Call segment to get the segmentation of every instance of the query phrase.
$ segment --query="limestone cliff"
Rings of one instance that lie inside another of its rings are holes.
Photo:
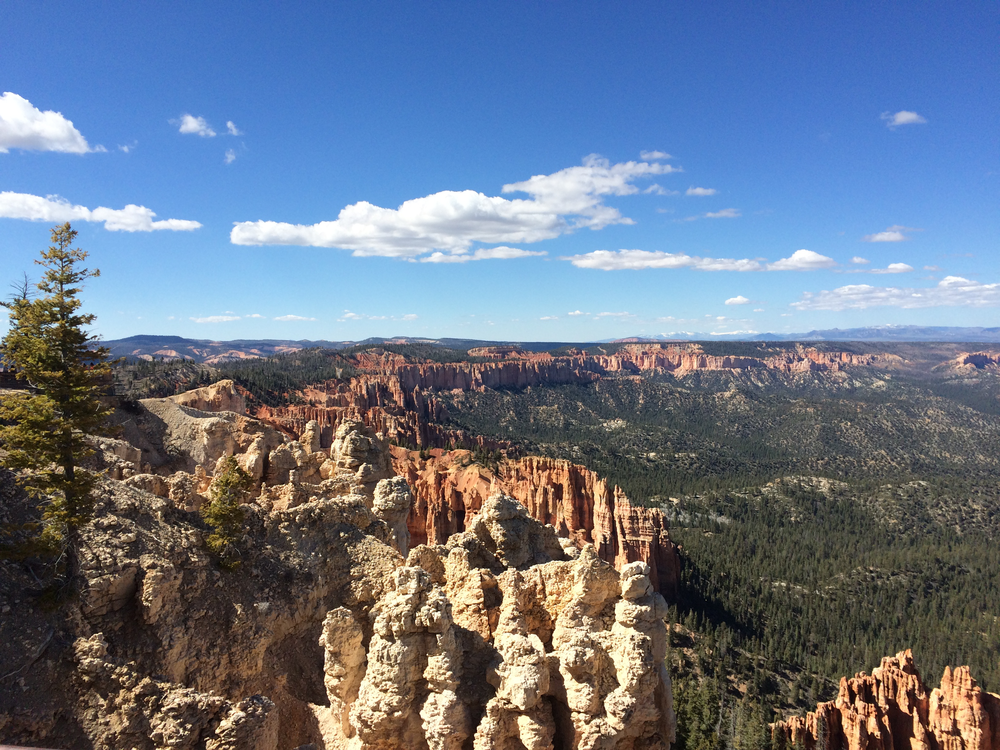
[[[854,750],[1000,750],[1000,695],[982,691],[971,676],[968,667],[946,668],[939,688],[928,691],[914,664],[911,652],[907,649],[893,657],[885,657],[871,675],[861,673],[852,678],[842,678],[836,700],[818,704],[816,711],[775,724],[773,730],[775,737],[783,738],[786,745],[802,746],[808,750],[834,750],[839,747]]]
[[[474,462],[469,451],[431,451],[426,459],[417,452],[394,447],[392,453],[395,471],[407,481],[415,496],[408,524],[413,543],[439,544],[455,533],[463,531],[466,522],[492,493],[499,491],[509,494],[526,507],[531,516],[556,528],[559,534],[578,545],[593,544],[599,556],[620,570],[630,562],[641,561],[649,565],[654,587],[669,600],[676,596],[681,568],[676,547],[670,540],[666,521],[661,511],[632,505],[623,492],[584,467],[564,460],[541,457],[527,457],[514,461],[502,461],[495,471]]]

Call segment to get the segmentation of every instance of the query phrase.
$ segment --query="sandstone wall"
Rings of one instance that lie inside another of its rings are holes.
[[[670,600],[676,598],[680,566],[676,547],[670,540],[665,518],[658,509],[633,506],[620,488],[612,486],[585,467],[563,460],[540,457],[529,457],[501,463],[496,473],[474,462],[469,451],[433,451],[425,460],[416,452],[394,447],[392,453],[395,472],[407,480],[415,496],[408,524],[413,543],[442,544],[450,535],[463,531],[467,522],[493,492],[501,491],[510,495],[527,508],[532,517],[555,528],[558,534],[571,540],[577,545],[593,544],[600,558],[620,569],[630,562],[641,561],[649,565],[654,587]]]

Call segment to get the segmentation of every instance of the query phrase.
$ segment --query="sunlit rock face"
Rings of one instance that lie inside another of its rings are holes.
[[[884,657],[880,666],[869,675],[861,673],[852,678],[842,678],[836,700],[818,704],[816,711],[775,724],[773,730],[775,736],[782,736],[788,746],[801,744],[809,750],[834,750],[839,747],[854,750],[1000,750],[1000,696],[982,691],[971,676],[968,667],[946,668],[939,688],[928,691],[914,665],[911,650],[906,650],[893,657]]]

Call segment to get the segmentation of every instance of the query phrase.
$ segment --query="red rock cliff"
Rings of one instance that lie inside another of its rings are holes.
[[[640,560],[650,565],[653,585],[669,599],[676,599],[679,576],[679,559],[676,547],[670,540],[666,522],[660,510],[634,506],[618,487],[609,487],[606,481],[585,467],[562,460],[534,457],[502,462],[496,472],[473,462],[469,451],[431,451],[431,456],[423,460],[418,452],[393,447],[393,464],[397,473],[406,478],[415,496],[408,523],[412,544],[441,544],[452,534],[464,530],[467,522],[493,492],[503,491],[520,501],[537,520],[553,525],[559,535],[573,540],[578,546],[593,542],[600,557],[619,569],[628,563]]]
[[[811,372],[837,372],[857,366],[888,367],[900,359],[894,355],[823,352],[804,346],[767,357],[719,356],[705,354],[698,344],[630,344],[609,355],[592,355],[578,352],[557,358],[548,353],[527,353],[511,347],[477,351],[499,358],[492,361],[448,363],[408,362],[403,356],[376,349],[354,355],[352,361],[361,374],[348,380],[316,384],[299,394],[303,403],[281,407],[256,406],[252,414],[293,436],[299,434],[310,419],[324,427],[323,447],[328,447],[334,430],[345,419],[360,420],[394,440],[404,444],[444,448],[450,444],[466,447],[481,446],[495,448],[505,445],[443,427],[448,411],[435,392],[460,391],[581,383],[648,372],[664,372],[680,377],[692,372],[768,370],[788,374]]]
[[[861,673],[852,678],[842,678],[836,700],[818,704],[816,711],[772,725],[775,737],[783,736],[787,747],[800,743],[807,750],[835,750],[842,747],[851,750],[1000,750],[1000,696],[982,691],[971,677],[968,667],[946,668],[940,686],[928,692],[914,665],[911,652],[907,650],[892,657],[885,657],[871,675]]]

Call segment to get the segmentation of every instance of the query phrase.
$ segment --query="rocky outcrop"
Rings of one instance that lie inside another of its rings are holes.
[[[808,750],[835,750],[840,747],[854,750],[1000,750],[1000,695],[982,691],[971,676],[968,667],[946,668],[939,688],[928,691],[914,665],[911,651],[906,650],[893,657],[885,657],[871,675],[861,673],[852,678],[842,678],[836,700],[818,704],[816,711],[772,725],[773,733],[788,745],[802,746]]]
[[[390,591],[373,607],[374,631],[366,648],[359,623],[344,608],[330,613],[323,627],[325,682],[333,715],[327,747],[386,749],[412,747],[459,750],[471,738],[473,748],[548,750],[614,748],[668,748],[675,732],[670,681],[663,665],[666,649],[666,604],[649,582],[649,568],[641,562],[630,564],[620,575],[587,544],[574,560],[563,552],[552,527],[537,522],[514,499],[497,494],[488,499],[464,531],[451,537],[445,545],[422,545],[412,549],[405,566],[397,569]],[[349,677],[363,663],[364,676],[358,685]]]
[[[934,370],[952,375],[967,376],[983,372],[992,373],[1000,372],[1000,353],[993,351],[980,351],[968,353],[961,353],[956,357],[935,367]]]
[[[215,412],[232,412],[238,414],[246,414],[246,402],[245,395],[232,380],[223,380],[209,386],[194,389],[169,397],[170,400],[179,405],[202,411]]]
[[[320,719],[327,700],[322,671],[323,652],[317,640],[328,612],[345,606],[364,624],[367,611],[388,591],[393,575],[404,559],[392,547],[392,531],[369,508],[361,493],[319,500],[288,510],[268,512],[248,504],[243,535],[238,541],[239,567],[234,571],[219,570],[204,544],[207,530],[198,515],[177,507],[175,503],[117,481],[102,480],[93,521],[80,530],[78,596],[56,608],[39,606],[30,592],[38,585],[27,569],[6,559],[0,561],[0,674],[15,676],[19,683],[6,682],[0,692],[0,737],[13,744],[56,747],[100,747],[112,750],[184,748],[279,749],[321,741]]]
[[[441,544],[453,534],[464,531],[466,522],[492,493],[499,491],[509,494],[526,507],[532,517],[555,528],[560,536],[568,539],[578,546],[593,544],[599,556],[619,570],[630,562],[641,561],[649,565],[654,588],[669,599],[676,596],[680,570],[677,547],[671,542],[665,517],[659,509],[633,506],[623,492],[584,467],[564,460],[536,457],[501,462],[495,472],[477,463],[468,451],[431,451],[426,459],[414,451],[392,448],[394,469],[412,488],[414,499],[408,523],[413,544]]]

